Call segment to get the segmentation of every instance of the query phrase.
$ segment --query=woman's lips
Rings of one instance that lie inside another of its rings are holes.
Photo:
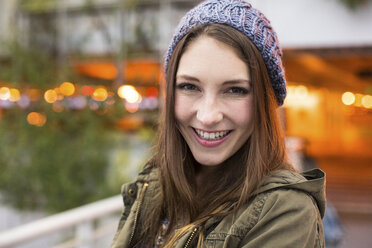
[[[198,129],[192,128],[192,132],[195,138],[200,145],[207,147],[214,147],[219,145],[223,143],[230,135],[232,131],[231,130],[227,131],[210,132],[206,132]]]

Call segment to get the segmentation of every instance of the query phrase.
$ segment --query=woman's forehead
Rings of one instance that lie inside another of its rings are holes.
[[[233,48],[213,38],[206,36],[202,36],[191,43],[181,56],[178,67],[176,78],[184,77],[193,78],[202,81],[209,79],[222,79],[223,81],[240,80],[249,80],[249,73],[247,65],[236,53]]]

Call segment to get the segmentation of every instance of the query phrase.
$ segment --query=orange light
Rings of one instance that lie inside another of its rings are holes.
[[[153,97],[157,98],[159,94],[159,93],[158,89],[154,87],[151,87],[147,89],[146,92],[146,97]]]
[[[132,81],[141,82],[146,84],[158,82],[161,74],[161,68],[160,64],[156,61],[142,60],[137,60],[133,61],[124,61],[122,69],[123,74],[122,75],[125,81]],[[81,63],[76,65],[76,68],[79,73],[92,77],[105,79],[110,80],[114,80],[117,76],[118,72],[117,67],[115,64],[107,62],[91,62],[87,63]]]
[[[307,109],[314,108],[319,102],[319,95],[318,93],[309,91],[307,87],[302,85],[298,85],[300,86],[288,86],[288,94],[286,100],[285,98],[284,106],[294,108],[302,108]]]
[[[306,86],[300,85],[298,87],[297,85],[294,89],[294,93],[296,97],[301,98],[306,98],[308,95],[308,90]]]
[[[60,88],[60,92],[64,95],[66,96],[70,96],[74,94],[75,92],[75,88],[74,84],[73,84],[70,82],[65,82],[63,83],[62,83],[60,87],[58,88]]]
[[[119,97],[120,97],[130,103],[136,103],[140,102],[142,98],[141,97],[140,95],[134,87],[130,85],[124,85],[119,87],[118,92]]]
[[[95,62],[97,63],[91,62],[93,63],[83,63],[76,65],[76,67],[77,71],[83,74],[91,77],[107,79],[108,80],[112,80],[116,78],[117,76],[117,69],[115,65],[111,63],[103,63]]]
[[[27,115],[27,122],[31,125],[39,126],[39,127],[43,126],[46,122],[46,116],[40,113],[34,112],[32,112]]]
[[[94,92],[94,87],[87,85],[83,87],[82,90],[82,94],[86,96],[89,96],[93,94]]]
[[[346,105],[352,105],[355,101],[355,95],[353,93],[349,92],[345,92],[344,94],[343,92],[342,98],[342,102]]]
[[[12,88],[11,90],[10,88],[10,95],[9,100],[13,102],[17,102],[20,98],[20,93],[18,89],[16,89]]]
[[[44,94],[44,98],[46,102],[50,103],[54,103],[57,100],[58,96],[55,90],[47,90]]]
[[[0,100],[8,100],[10,97],[10,89],[6,87],[1,87],[0,90]]]
[[[363,96],[361,101],[363,106],[363,107],[368,108],[372,108],[372,96],[370,95],[366,95],[364,96]]]
[[[93,93],[92,98],[97,101],[105,101],[107,99],[108,95],[108,94],[107,90],[103,87],[100,87],[96,89],[95,90]]]

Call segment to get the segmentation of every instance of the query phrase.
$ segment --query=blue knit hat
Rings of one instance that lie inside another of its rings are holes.
[[[182,38],[190,31],[197,26],[209,24],[226,24],[238,30],[247,36],[255,45],[261,54],[266,66],[274,90],[278,105],[281,106],[286,96],[286,82],[284,74],[284,70],[281,59],[282,53],[279,44],[277,36],[271,25],[269,20],[258,10],[252,7],[249,3],[244,0],[207,0],[190,10],[181,20],[175,32],[167,52],[165,62],[165,71],[167,70],[167,66],[175,47]]]

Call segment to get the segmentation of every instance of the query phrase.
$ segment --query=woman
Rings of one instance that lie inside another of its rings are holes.
[[[276,35],[267,19],[257,10],[243,0],[208,0],[189,11],[181,21],[174,35],[166,56],[165,69],[167,86],[166,101],[159,129],[159,141],[154,158],[147,164],[134,183],[122,186],[124,209],[112,247],[310,247],[324,247],[324,238],[321,217],[324,213],[324,175],[319,169],[300,175],[287,163],[283,136],[276,113],[277,107],[282,104],[286,95],[284,73],[281,61],[281,53]]]

